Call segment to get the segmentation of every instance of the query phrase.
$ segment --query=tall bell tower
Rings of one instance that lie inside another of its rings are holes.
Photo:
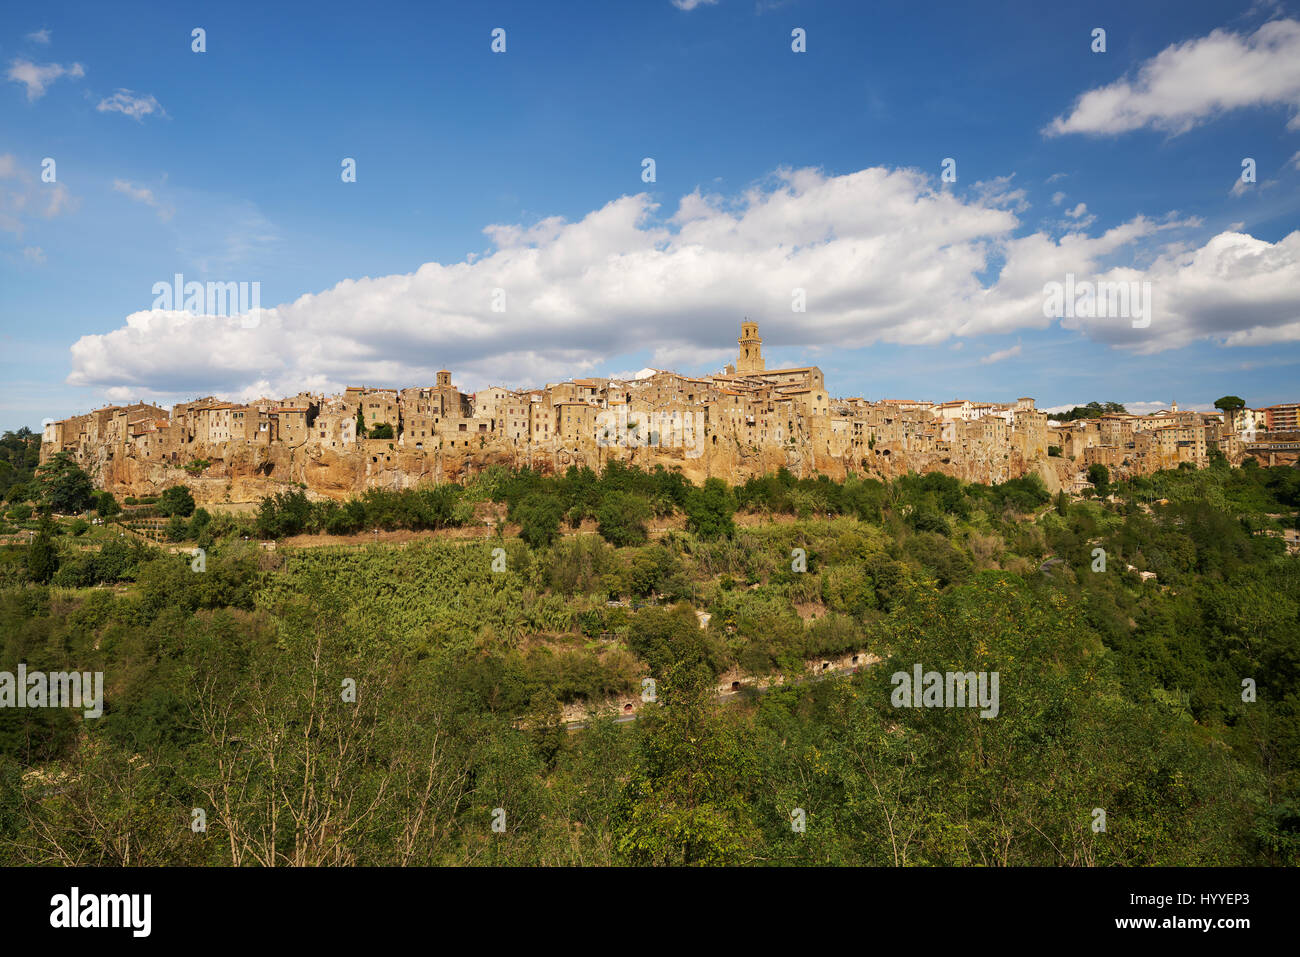
[[[741,334],[738,340],[740,349],[736,369],[738,374],[765,371],[765,363],[761,353],[762,340],[758,333],[758,327],[757,322],[743,321],[741,327]]]

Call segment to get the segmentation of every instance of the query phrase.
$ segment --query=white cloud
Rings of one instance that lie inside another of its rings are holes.
[[[42,248],[38,246],[28,246],[23,248],[22,253],[25,259],[35,264],[42,264],[46,261],[46,257]]]
[[[51,31],[47,29],[42,29],[25,35],[28,41],[44,45],[49,45],[51,38]]]
[[[982,205],[1010,209],[1017,213],[1024,212],[1029,206],[1024,189],[1011,189],[1014,173],[1006,176],[996,177],[991,180],[975,182],[971,188]]]
[[[1227,111],[1250,107],[1283,106],[1293,111],[1287,127],[1300,129],[1300,21],[1278,20],[1263,24],[1255,33],[1247,36],[1216,29],[1207,36],[1172,45],[1139,67],[1135,81],[1120,80],[1080,95],[1068,116],[1058,117],[1043,131],[1047,136],[1074,133],[1113,135],[1145,127],[1180,134]]]
[[[123,193],[133,200],[155,209],[160,219],[167,221],[174,215],[174,210],[171,206],[161,203],[156,197],[152,190],[121,179],[115,179],[112,187],[115,192]]]
[[[1063,211],[1067,219],[1059,221],[1056,225],[1062,229],[1073,232],[1088,228],[1095,222],[1097,216],[1088,214],[1087,205],[1081,202],[1072,208]]]
[[[702,5],[715,5],[719,0],[671,0],[673,6],[684,11],[691,11]]]
[[[79,200],[73,197],[65,185],[61,183],[43,184],[42,191],[46,198],[45,207],[42,215],[46,218],[52,218],[66,211],[75,210],[79,204]]]
[[[119,112],[138,120],[155,113],[164,116],[166,115],[158,101],[153,95],[141,96],[135,96],[130,89],[120,89],[110,97],[103,98],[95,109],[100,112]]]
[[[462,387],[548,381],[581,374],[620,357],[649,352],[650,366],[713,368],[732,357],[737,324],[745,314],[761,322],[769,356],[791,349],[852,349],[878,342],[937,345],[958,338],[1047,328],[1059,321],[1043,316],[1044,284],[1067,276],[1152,281],[1157,311],[1148,329],[1133,329],[1129,320],[1062,320],[1061,325],[1117,347],[1153,352],[1207,339],[1234,345],[1300,339],[1300,231],[1271,244],[1237,232],[1220,234],[1199,247],[1185,240],[1195,221],[1138,217],[1091,237],[1083,225],[1057,238],[1040,231],[1015,237],[1021,225],[1013,212],[937,189],[924,171],[872,168],[834,177],[813,169],[782,170],[769,182],[729,198],[692,192],[663,214],[647,194],[620,197],[572,223],[553,217],[531,224],[494,224],[485,229],[493,248],[451,264],[427,263],[412,273],[353,279],[265,310],[257,329],[243,329],[237,319],[143,310],[106,334],[85,336],[73,346],[70,383],[81,386],[147,388],[163,393],[333,390],[358,381],[404,385],[432,381],[437,368],[453,368]],[[807,313],[791,313],[792,290],[806,289]],[[506,312],[492,312],[493,289],[506,291]],[[1151,262],[1141,269],[1116,263]]]
[[[1118,403],[1130,414],[1139,415],[1147,415],[1167,410],[1171,407],[1171,400],[1136,400]],[[1110,400],[1091,399],[1041,408],[1038,410],[1046,413],[1050,416],[1070,411],[1077,407],[1086,407],[1090,401],[1112,401]],[[1213,404],[1186,404],[1179,402],[1179,411],[1196,411],[1201,412],[1213,410]]]
[[[1001,350],[996,351],[985,356],[979,360],[982,365],[992,364],[1010,358],[1021,355],[1021,345],[1017,345]]]
[[[1051,203],[1058,206],[1063,202],[1066,197],[1066,193],[1058,191],[1054,193],[1051,199]]]
[[[79,206],[79,199],[73,196],[63,183],[46,184],[41,182],[19,162],[12,153],[0,154],[0,180],[8,181],[0,191],[0,230],[21,239],[31,217],[38,216],[49,219],[74,210]]]
[[[640,380],[652,377],[656,374],[657,370],[647,367],[636,371],[627,370],[608,374],[608,378],[626,381],[631,381]]]
[[[1121,403],[1130,414],[1141,415],[1147,415],[1170,409],[1173,402],[1177,402],[1176,397],[1166,400],[1134,401]],[[1180,411],[1208,412],[1214,409],[1213,403],[1195,404],[1177,403]]]
[[[6,76],[11,81],[25,85],[28,102],[32,102],[43,96],[48,86],[56,80],[64,76],[79,78],[85,75],[84,69],[80,63],[74,63],[69,66],[54,64],[38,65],[22,58],[16,58],[11,63]]]

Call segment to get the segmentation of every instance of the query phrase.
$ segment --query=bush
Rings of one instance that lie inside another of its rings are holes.
[[[734,534],[735,529],[733,517],[736,509],[736,500],[729,487],[721,479],[714,477],[707,479],[701,488],[691,490],[686,496],[685,507],[689,528],[702,539],[713,540],[724,537],[729,538]]]
[[[195,500],[187,487],[179,485],[175,485],[165,490],[159,498],[157,504],[160,513],[165,516],[182,517],[189,517],[195,511]]]
[[[298,489],[263,498],[259,506],[256,523],[257,534],[264,538],[272,539],[300,534],[305,530],[312,513],[312,507],[304,492]]]
[[[633,494],[613,491],[605,496],[597,511],[598,532],[604,539],[617,547],[644,544],[649,537],[645,524],[650,515],[650,508],[645,499]]]
[[[19,503],[12,506],[9,510],[9,516],[18,522],[25,522],[30,518],[33,512],[32,506],[25,503]]]
[[[114,496],[110,492],[104,491],[95,493],[94,507],[98,515],[105,518],[114,516],[121,512],[121,507]]]
[[[1109,469],[1104,465],[1099,463],[1095,463],[1087,469],[1087,476],[1088,480],[1096,490],[1099,495],[1105,495],[1109,484]]]
[[[532,493],[523,498],[517,507],[512,510],[513,516],[521,525],[520,537],[531,547],[538,548],[549,546],[559,536],[559,528],[564,512],[562,503],[553,496],[540,493]]]
[[[114,538],[103,545],[94,560],[95,580],[103,582],[112,583],[133,577],[135,563],[132,553],[132,548],[124,539]]]
[[[949,534],[949,525],[944,516],[935,510],[926,506],[922,506],[914,509],[909,518],[909,522],[914,529],[919,532],[934,533],[945,535]]]
[[[79,557],[61,565],[51,578],[51,584],[59,587],[74,588],[93,586],[96,582],[96,572],[94,560],[88,557]]]
[[[335,535],[346,535],[355,534],[364,528],[366,516],[365,506],[358,500],[353,499],[340,506],[334,502],[329,502],[326,506],[324,526],[326,532]]]
[[[211,514],[202,508],[198,508],[194,513],[189,523],[188,534],[190,538],[197,539],[201,536],[211,523],[212,519]]]
[[[49,583],[57,570],[59,563],[57,549],[52,540],[52,524],[48,517],[42,520],[40,531],[34,538],[27,550],[27,570],[29,579],[39,584]]]
[[[184,540],[187,536],[189,525],[181,515],[172,515],[166,524],[164,533],[168,542],[179,542]]]

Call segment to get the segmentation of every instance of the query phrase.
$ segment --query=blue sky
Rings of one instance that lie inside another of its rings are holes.
[[[1300,102],[1300,14],[1287,4],[1178,2],[1079,6],[805,2],[606,0],[568,3],[50,4],[6,16],[0,35],[0,429],[33,426],[112,401],[341,388],[345,384],[412,386],[448,366],[463,389],[664,367],[713,372],[731,355],[742,316],[759,320],[770,364],[820,364],[836,396],[1007,399],[1030,394],[1044,407],[1096,400],[1200,406],[1231,392],[1258,406],[1300,398],[1300,129],[1294,121]],[[1041,287],[1069,272],[1151,280],[1159,301],[1149,329],[1045,319]],[[153,286],[179,272],[189,281],[259,281],[266,314],[253,329],[231,317],[155,312]],[[1243,157],[1255,160],[1257,183],[1238,185]],[[955,158],[957,182],[940,181],[941,160]],[[341,182],[342,158],[356,159],[356,183]],[[790,310],[793,287],[806,289],[807,311]],[[1106,29],[1106,52],[1091,52],[1093,28]],[[792,29],[806,30],[806,53],[791,51]],[[206,53],[191,51],[193,28],[206,30]],[[495,27],[506,29],[506,52],[489,49]],[[44,158],[56,160],[56,183],[41,182]],[[493,289],[505,290],[506,312],[491,310]],[[655,182],[642,181],[643,158],[655,159]]]

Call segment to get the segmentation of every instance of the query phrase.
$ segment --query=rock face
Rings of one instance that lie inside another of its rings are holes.
[[[1015,452],[963,456],[960,460],[944,455],[878,447],[863,461],[817,453],[807,446],[743,448],[735,444],[708,447],[693,456],[681,448],[631,448],[590,446],[587,450],[547,449],[488,442],[478,449],[411,450],[388,440],[365,440],[344,451],[312,445],[294,447],[230,443],[198,447],[195,457],[210,463],[198,474],[166,463],[101,450],[82,464],[101,487],[120,496],[147,496],[179,483],[188,487],[199,504],[256,502],[268,494],[304,486],[311,497],[344,500],[371,488],[402,489],[424,484],[465,483],[491,466],[530,467],[544,474],[561,473],[572,465],[600,470],[611,460],[650,469],[658,465],[679,471],[696,485],[713,476],[735,483],[785,468],[800,478],[823,474],[839,482],[852,473],[889,479],[911,472],[938,471],[968,481],[999,482],[1035,471],[1053,493],[1060,488],[1062,475],[1056,470],[1069,467],[1061,460],[1026,461]]]

